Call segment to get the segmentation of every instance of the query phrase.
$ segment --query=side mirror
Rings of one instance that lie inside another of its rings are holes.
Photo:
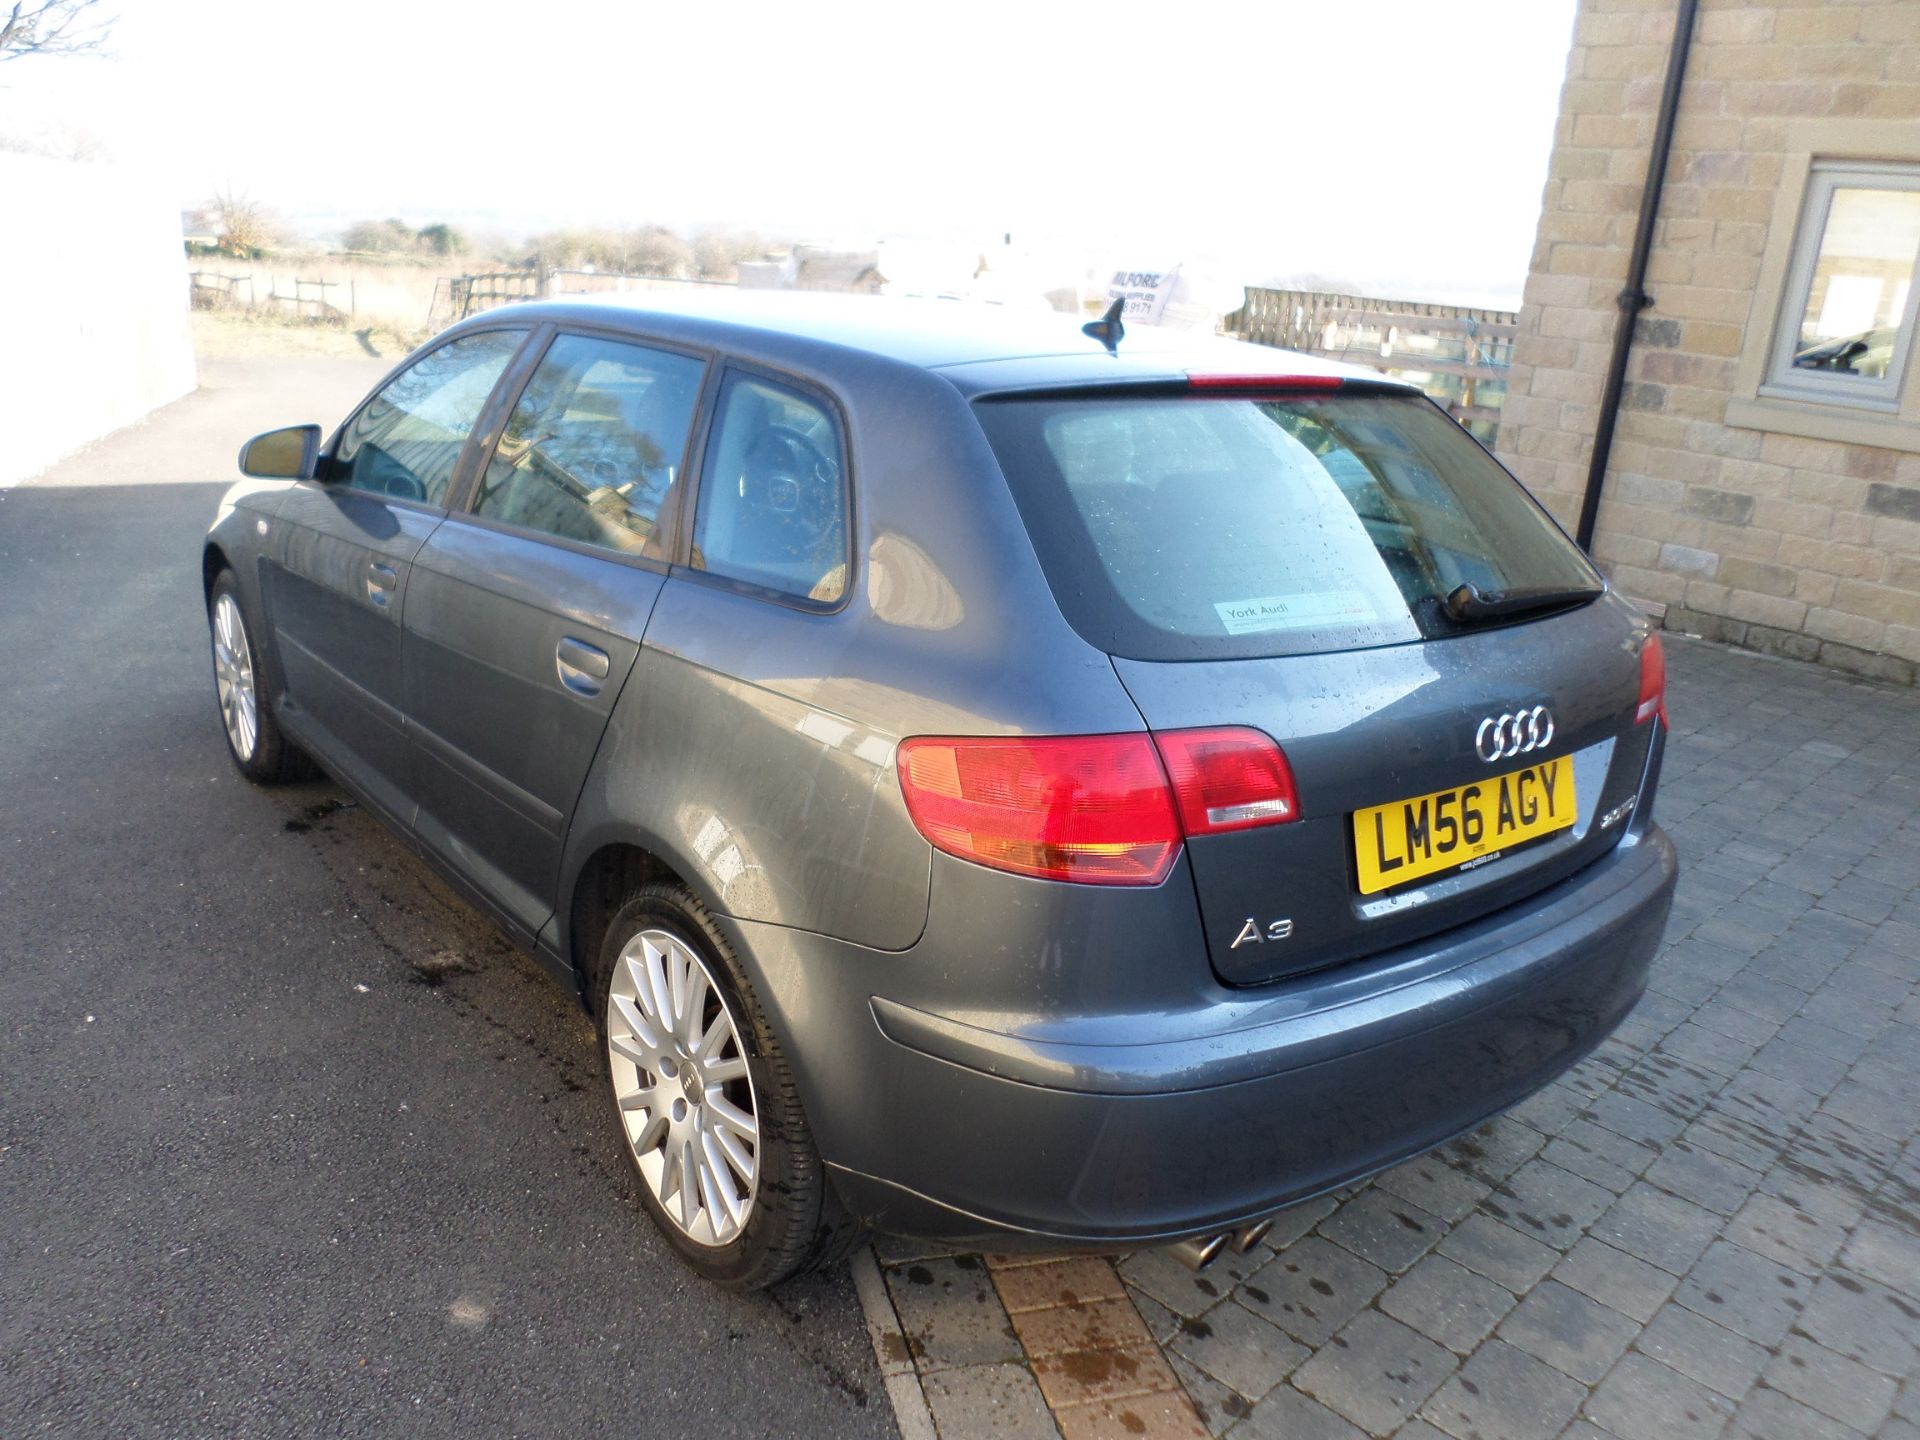
[[[319,425],[309,424],[278,429],[255,436],[242,447],[238,461],[240,471],[249,477],[269,479],[309,480],[315,478],[322,433]]]

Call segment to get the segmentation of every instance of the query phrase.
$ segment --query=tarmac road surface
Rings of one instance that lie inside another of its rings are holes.
[[[605,1112],[592,1030],[576,1004],[330,783],[256,790],[229,763],[214,707],[198,569],[198,545],[245,436],[278,424],[336,420],[385,371],[386,361],[258,359],[204,364],[202,390],[21,486],[0,490],[0,1435],[215,1435],[856,1436],[894,1434],[893,1419],[845,1271],[756,1296],[728,1295],[690,1277],[651,1230]]]

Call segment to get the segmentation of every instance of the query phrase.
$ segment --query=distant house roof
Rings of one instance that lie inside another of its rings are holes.
[[[872,254],[825,253],[802,256],[795,284],[798,289],[864,293],[878,293],[886,281],[876,266],[877,257]]]
[[[790,257],[781,258],[739,262],[736,266],[736,285],[742,289],[790,289],[798,266]]]

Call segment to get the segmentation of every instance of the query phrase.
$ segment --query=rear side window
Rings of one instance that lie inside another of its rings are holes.
[[[483,332],[438,347],[385,385],[349,422],[335,448],[327,473],[329,482],[372,493],[436,505],[442,504],[461,451],[496,382],[525,338],[525,330]]]
[[[658,528],[662,510],[677,481],[705,369],[704,361],[674,353],[584,336],[562,335],[553,342],[517,403],[486,470],[472,507],[476,514],[602,548],[666,560],[670,545]]]
[[[1084,638],[1113,654],[1151,660],[1275,656],[1391,645],[1458,633],[1465,623],[1449,617],[1445,597],[1465,583],[1486,594],[1599,589],[1601,581],[1578,550],[1510,477],[1446,416],[1420,397],[1306,394],[1254,399],[1179,396],[983,400],[975,408],[1007,476],[1059,604]]]
[[[697,568],[821,604],[836,604],[845,593],[847,578],[847,533],[843,451],[837,427],[823,405],[781,385],[738,374],[729,377],[721,396],[702,473],[692,561]]]

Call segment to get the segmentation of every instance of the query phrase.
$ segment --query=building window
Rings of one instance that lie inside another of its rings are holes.
[[[1761,395],[1898,414],[1903,380],[1914,348],[1920,302],[1920,166],[1815,161],[1808,176],[1765,383]]]

